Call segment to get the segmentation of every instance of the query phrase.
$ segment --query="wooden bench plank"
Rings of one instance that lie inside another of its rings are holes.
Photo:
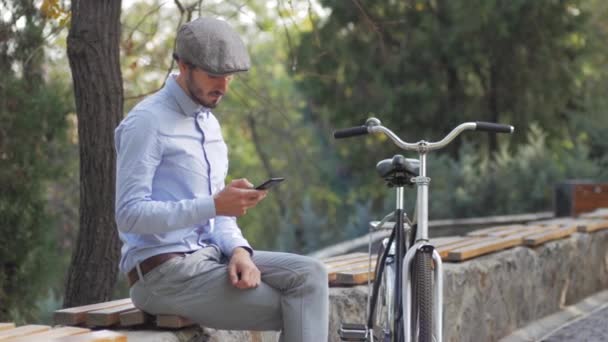
[[[562,226],[554,225],[550,225],[544,226],[540,225],[538,226],[525,226],[525,228],[520,230],[515,230],[510,233],[510,234],[502,236],[498,236],[500,237],[505,238],[524,238],[528,236],[544,232],[561,227]]]
[[[605,229],[608,229],[608,220],[589,220],[584,223],[579,225],[577,228],[578,232],[582,232],[587,233],[593,232]]]
[[[579,220],[575,219],[571,217],[561,217],[563,218],[558,218],[546,220],[534,221],[533,223],[536,225],[552,226],[556,225],[563,226],[572,225],[576,225]]]
[[[105,327],[117,324],[120,322],[120,313],[135,309],[135,306],[131,303],[121,305],[105,309],[90,311],[86,313],[86,322],[87,326],[92,326]]]
[[[61,327],[52,329],[37,333],[32,334],[25,336],[8,340],[6,342],[47,342],[52,339],[68,336],[76,335],[90,332],[90,329],[75,327]]]
[[[131,310],[123,312],[119,314],[120,325],[126,327],[134,326],[143,324],[150,321],[152,316],[136,308]]]
[[[344,286],[359,285],[366,284],[369,278],[373,282],[375,274],[373,269],[370,271],[366,270],[355,271],[346,273],[338,273],[335,281],[334,286]]]
[[[509,228],[510,229],[505,229],[501,231],[493,232],[489,233],[488,236],[503,237],[523,234],[523,235],[532,233],[539,230],[546,229],[546,227],[541,225],[533,226],[522,225],[518,227],[514,226]]]
[[[357,271],[370,269],[370,265],[368,260],[364,261],[356,264],[344,265],[328,273],[328,280],[330,284],[334,284],[337,278],[337,274],[342,273],[347,273]],[[372,259],[371,269],[372,271],[375,269],[376,261],[375,259]]]
[[[86,321],[86,313],[90,311],[105,309],[126,304],[131,303],[131,299],[127,297],[126,299],[116,300],[108,302],[94,304],[58,310],[54,312],[54,320],[55,324],[62,325],[77,325]]]
[[[463,240],[457,241],[451,244],[441,246],[436,248],[442,260],[447,260],[447,257],[450,251],[456,249],[474,244],[479,243],[486,241],[495,241],[497,237],[468,237]]]
[[[529,235],[524,238],[524,244],[530,247],[534,247],[547,242],[567,237],[571,235],[576,231],[576,227],[572,226],[560,227],[558,227],[542,232],[535,234]]]
[[[495,240],[482,242],[459,248],[453,250],[448,253],[447,259],[450,261],[462,261],[486,254],[520,245],[523,243],[523,238],[519,236],[514,237],[510,237],[496,238]]]
[[[452,236],[448,237],[430,238],[430,243],[437,248],[450,245],[464,241],[470,239],[470,237],[460,236]]]
[[[520,228],[509,231],[504,234],[493,233],[490,235],[499,237],[516,236],[524,236],[537,233],[558,227],[555,225],[525,225]]]
[[[601,219],[608,219],[608,208],[599,208],[595,210],[594,211],[582,214],[578,217],[586,218]]]
[[[480,237],[488,236],[492,234],[495,236],[503,234],[504,235],[508,234],[516,230],[520,230],[525,225],[516,224],[518,225],[513,225],[495,226],[481,229],[473,231],[468,233],[467,236]]]
[[[54,339],[53,342],[127,342],[127,336],[123,334],[112,331],[106,330],[97,331],[88,333]]]
[[[361,252],[356,252],[354,253],[344,254],[326,258],[321,259],[321,261],[327,264],[331,264],[332,262],[346,260],[356,258],[354,259],[367,255],[367,253]]]
[[[186,327],[196,324],[186,318],[174,315],[156,315],[156,324],[158,327],[167,328],[177,329]]]
[[[362,255],[344,260],[334,261],[330,263],[326,263],[325,265],[328,270],[328,271],[352,264],[360,263],[361,262],[366,261],[368,260],[368,256],[366,253],[362,253]]]
[[[42,325],[25,325],[18,327],[4,330],[0,331],[0,341],[7,340],[11,338],[14,338],[28,335],[52,329],[50,326]]]
[[[15,324],[11,322],[12,323],[0,323],[0,331],[4,330],[11,329],[15,328]]]

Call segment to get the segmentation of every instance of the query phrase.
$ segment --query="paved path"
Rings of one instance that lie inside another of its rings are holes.
[[[531,341],[554,342],[568,342],[572,341],[581,342],[608,342],[608,290],[595,294],[576,304],[568,307],[561,311],[537,321],[533,322],[525,327],[502,339],[501,342],[527,342]]]
[[[549,334],[546,338],[542,339],[542,341],[549,342],[562,342],[569,341],[592,342],[598,341],[599,342],[608,341],[608,307],[603,307],[596,311],[591,313],[587,316],[570,323],[554,332]]]

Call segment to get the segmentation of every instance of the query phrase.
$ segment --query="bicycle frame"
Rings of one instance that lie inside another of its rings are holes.
[[[414,245],[404,250],[405,244],[404,215],[404,186],[396,186],[396,209],[394,213],[396,224],[391,235],[387,249],[378,261],[376,279],[380,280],[388,252],[391,248],[391,243],[395,243],[396,283],[395,293],[396,303],[400,303],[403,310],[403,341],[411,342],[412,330],[412,317],[416,314],[412,297],[412,286],[411,271],[414,258],[419,251],[431,252],[432,259],[435,265],[433,273],[434,277],[433,288],[434,295],[433,318],[434,325],[433,334],[437,342],[442,342],[443,290],[443,267],[440,255],[429,242],[428,227],[428,196],[430,179],[427,175],[427,156],[428,152],[443,148],[465,130],[476,130],[499,133],[513,133],[514,126],[483,122],[471,122],[460,124],[441,140],[437,142],[428,142],[423,140],[416,143],[408,143],[402,140],[389,129],[381,125],[380,120],[373,118],[369,118],[364,126],[349,128],[334,132],[334,138],[343,138],[371,133],[383,133],[393,141],[401,149],[418,152],[419,158],[419,175],[411,179],[417,189],[416,210],[417,227]],[[376,303],[371,303],[368,295],[368,327],[373,328],[374,310]],[[395,307],[394,312],[392,326],[399,328],[399,307]],[[377,301],[379,281],[375,281],[372,301]],[[393,340],[398,339],[400,331],[393,331]],[[388,214],[380,223],[384,223],[392,214]],[[373,332],[370,337],[373,342]],[[401,292],[405,288],[405,295]]]

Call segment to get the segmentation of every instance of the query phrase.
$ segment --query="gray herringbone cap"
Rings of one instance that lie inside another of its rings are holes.
[[[192,64],[211,74],[218,75],[224,75],[238,72],[247,71],[250,67],[250,59],[246,48],[243,42],[237,33],[224,21],[213,18],[205,17],[201,17],[196,19],[181,26],[178,32],[176,46],[176,53],[179,59],[183,60]]]

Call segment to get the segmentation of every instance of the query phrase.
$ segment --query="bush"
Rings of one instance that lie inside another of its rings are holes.
[[[456,161],[444,155],[429,161],[429,168],[432,179],[431,202],[431,215],[435,218],[460,218],[465,217],[499,215],[551,210],[554,185],[568,179],[586,179],[601,180],[606,179],[606,173],[601,167],[600,161],[589,158],[589,151],[584,137],[574,142],[567,140],[552,143],[547,140],[546,135],[538,126],[532,125],[527,137],[527,144],[521,145],[512,154],[506,145],[492,160],[483,159],[470,144],[465,144],[460,151],[460,160]]]
[[[33,88],[24,81],[7,77],[0,87],[0,119],[3,128],[0,134],[0,214],[0,304],[0,321],[10,320],[20,322],[37,318],[37,300],[47,294],[52,285],[58,283],[57,275],[63,272],[58,253],[56,228],[52,217],[47,209],[47,182],[61,175],[63,171],[63,162],[60,157],[62,146],[65,146],[66,130],[66,115],[70,107],[57,85],[42,86],[38,85]]]

